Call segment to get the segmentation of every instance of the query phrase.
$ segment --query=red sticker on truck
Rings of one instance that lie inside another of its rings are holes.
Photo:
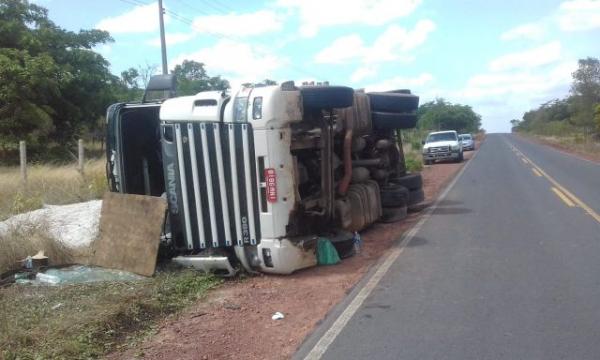
[[[266,189],[266,197],[267,201],[273,203],[277,202],[277,193],[276,176],[276,172],[274,168],[266,168],[264,172],[265,172]]]

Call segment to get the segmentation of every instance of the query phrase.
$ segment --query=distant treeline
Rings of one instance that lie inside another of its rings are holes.
[[[481,127],[481,116],[474,111],[471,106],[451,103],[442,98],[438,98],[434,101],[426,102],[420,106],[417,112],[418,120],[417,127],[422,130],[429,130],[433,131],[444,130],[455,130],[460,133],[475,133],[479,131]]]
[[[528,132],[540,135],[553,136],[568,136],[577,135],[586,138],[594,138],[600,141],[600,61],[596,58],[579,59],[577,70],[572,74],[573,78],[569,96],[562,99],[556,99],[543,104],[536,109],[526,112],[521,120],[515,119],[511,121],[513,131],[522,132]]]

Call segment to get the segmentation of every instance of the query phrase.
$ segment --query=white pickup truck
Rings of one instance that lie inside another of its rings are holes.
[[[438,132],[429,133],[425,141],[423,141],[423,148],[422,152],[424,164],[428,165],[438,160],[451,160],[457,162],[462,162],[463,158],[463,150],[461,141],[459,139],[456,131],[442,131]]]

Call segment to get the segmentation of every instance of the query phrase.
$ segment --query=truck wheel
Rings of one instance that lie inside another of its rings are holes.
[[[402,206],[404,207],[383,208],[383,214],[380,220],[380,222],[385,223],[392,223],[400,221],[406,218],[407,216],[408,210],[406,206]]]
[[[398,207],[407,206],[409,198],[409,191],[406,187],[399,185],[395,184],[391,184],[386,186],[381,187],[380,191],[381,197],[381,203],[382,207]]]
[[[425,195],[423,189],[419,189],[417,190],[413,190],[409,192],[408,202],[408,206],[410,207],[418,204],[424,201],[425,199]]]
[[[304,108],[317,109],[324,109],[345,108],[353,106],[354,95],[354,91],[351,87],[337,86],[307,86],[299,88],[302,95]]]
[[[402,113],[386,112],[372,111],[372,122],[375,129],[385,130],[402,129],[408,129],[416,127],[417,119],[416,112]]]
[[[404,113],[416,111],[419,103],[419,97],[413,94],[381,92],[366,93],[369,96],[372,110],[376,112],[381,112]]]
[[[399,177],[391,179],[390,178],[390,182],[403,186],[411,191],[421,189],[423,185],[421,174],[418,173],[414,174],[409,174],[402,177]]]

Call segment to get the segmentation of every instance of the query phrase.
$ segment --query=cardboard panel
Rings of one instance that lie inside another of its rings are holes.
[[[90,264],[107,268],[118,269],[135,273],[146,276],[152,276],[155,269],[160,237],[167,204],[165,199],[158,197],[107,192],[103,198],[101,213],[99,238],[93,243]]]

